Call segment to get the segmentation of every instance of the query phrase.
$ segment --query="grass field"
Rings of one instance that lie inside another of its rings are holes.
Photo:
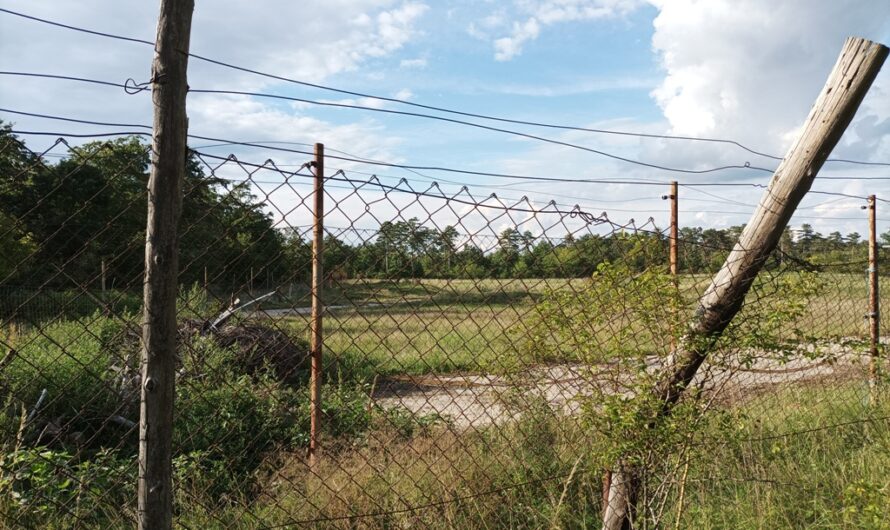
[[[535,304],[552,290],[568,292],[583,289],[589,280],[525,279],[521,280],[424,280],[418,283],[393,283],[352,280],[340,285],[328,305],[346,307],[331,310],[325,322],[327,354],[337,368],[371,378],[375,375],[502,371],[516,368],[516,352],[521,350],[532,323],[537,317]],[[815,339],[867,337],[867,292],[863,277],[850,274],[834,274],[825,278],[817,294],[807,301],[805,313],[795,325]],[[694,309],[694,300],[707,286],[707,278],[684,277],[679,284],[690,312]],[[308,333],[308,320],[303,316],[283,320],[296,332]],[[769,291],[765,288],[757,305],[768,307],[774,302]],[[639,347],[657,351],[656,346],[640,341]],[[880,301],[890,303],[890,293]]]
[[[263,374],[246,374],[236,351],[205,338],[186,338],[177,401],[176,449],[177,522],[187,528],[261,528],[276,525],[331,528],[598,528],[603,463],[597,448],[602,439],[582,417],[555,413],[543,396],[522,395],[520,419],[497,427],[462,429],[437,416],[417,417],[400,408],[380,408],[369,397],[374,385],[395,376],[455,373],[510,373],[539,360],[526,354],[528,334],[540,319],[539,306],[553,292],[583,291],[589,280],[501,280],[345,281],[325,297],[331,308],[325,319],[323,454],[315,471],[307,468],[304,457],[308,425],[308,395],[303,380],[283,382]],[[888,528],[890,517],[890,398],[869,406],[864,382],[822,381],[759,391],[750,398],[708,414],[681,457],[672,454],[651,478],[668,485],[649,496],[664,528]],[[109,416],[138,417],[138,407],[121,396],[128,390],[115,375],[122,362],[136,363],[139,344],[126,334],[138,317],[94,314],[63,321],[7,324],[0,332],[4,350],[0,388],[0,525],[54,528],[132,526],[136,438],[132,428],[108,422]],[[824,275],[794,325],[815,339],[862,337],[866,330],[866,285],[860,274]],[[256,320],[298,337],[308,337],[306,314]],[[191,317],[210,315],[221,305],[193,291],[187,305]],[[704,278],[682,277],[679,287],[691,312],[694,296],[707,286]],[[759,288],[753,310],[764,310],[778,303],[768,281]],[[635,347],[649,351],[665,339],[637,333]],[[48,396],[31,425],[25,420],[45,389]],[[552,362],[579,361],[568,349],[564,358],[547,358]],[[296,294],[288,305],[305,307]],[[285,306],[281,298],[263,307]],[[59,430],[55,438],[45,433],[51,427]]]

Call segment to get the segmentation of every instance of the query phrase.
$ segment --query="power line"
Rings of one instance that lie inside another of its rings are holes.
[[[265,98],[310,104],[327,107],[366,111],[387,114],[422,118],[471,127],[533,140],[586,152],[630,164],[668,172],[688,174],[701,174],[738,169],[752,170],[773,173],[772,169],[754,166],[749,163],[718,166],[698,170],[668,166],[644,161],[573,143],[528,133],[451,118],[427,114],[366,106],[348,103],[321,101],[269,93],[229,90],[188,88],[190,94],[234,95]],[[0,72],[4,75],[25,75],[31,77],[45,77],[51,79],[94,83],[106,86],[116,86],[113,82],[55,75],[46,75],[29,72]],[[133,93],[140,92],[145,89],[129,84],[118,85]]]
[[[711,137],[699,137],[635,132],[610,129],[592,128],[516,119],[469,112],[413,102],[397,98],[382,96],[307,82],[233,64],[192,53],[186,53],[189,57],[215,65],[267,78],[316,89],[357,97],[366,98],[444,113],[505,123],[563,130],[645,138],[726,144],[736,146],[752,154],[781,162],[782,157],[754,149],[735,140]],[[153,42],[146,40],[93,30],[49,20],[0,7],[1,12],[37,22],[83,33],[119,40],[154,46]],[[890,162],[875,162],[847,159],[834,159],[830,158],[825,161],[830,162],[877,166],[890,166]]]
[[[523,189],[513,187],[523,183],[491,184],[484,184],[463,182],[433,177],[413,170],[408,171],[431,182],[444,183],[461,186],[471,186],[488,189],[503,189],[508,188],[514,191],[562,198],[577,199],[576,195],[559,194],[545,191]],[[622,199],[597,199],[598,202],[609,203],[621,203],[636,202],[648,200],[659,200],[659,196],[654,195],[645,197],[637,197]],[[250,142],[257,144],[299,145],[309,147],[313,145],[305,142],[275,141],[267,141],[259,140]],[[340,153],[354,158],[372,162],[379,161],[371,158],[363,157],[341,150],[326,146],[326,151]],[[364,172],[350,168],[351,173],[397,179],[404,178],[398,176]],[[230,146],[230,143],[220,143],[200,146],[192,146],[192,149],[203,149]],[[277,167],[288,167],[283,164],[278,164]]]
[[[361,164],[420,171],[436,171],[474,176],[550,182],[640,185],[668,185],[666,181],[649,180],[607,179],[586,179],[536,176],[457,169],[444,166],[427,166],[402,164],[390,162],[378,161],[335,155],[327,155],[326,158]],[[120,131],[105,133],[71,133],[40,131],[12,130],[15,134],[42,136],[63,136],[82,138],[136,135],[146,136],[150,134],[143,131]],[[214,142],[225,142],[234,146],[252,147],[290,153],[313,156],[312,152],[303,150],[256,144],[255,143],[229,140],[193,134],[188,134],[190,138]],[[117,126],[139,128],[151,128],[145,125],[125,124],[112,124],[32,113],[28,113],[6,109],[0,109],[2,111],[48,119],[106,126]]]
[[[134,124],[96,121],[46,114],[22,111],[0,107],[0,112],[5,112],[13,114],[43,119],[75,123],[102,126],[128,128],[137,128],[141,129],[152,130],[152,126],[143,124]],[[6,72],[0,72],[1,75]]]
[[[437,182],[463,186],[474,186],[479,188],[496,189],[508,187],[515,184],[491,185],[454,181],[432,177],[416,171],[408,170],[432,182]],[[750,207],[756,207],[756,205],[733,200],[701,190],[693,190],[717,199],[718,201],[699,198],[684,198],[685,201],[707,202],[714,203],[720,202]],[[59,117],[51,117],[58,120],[99,125],[145,128],[150,129],[150,126],[134,124],[120,124]],[[300,142],[272,141],[254,141],[249,143],[261,145],[270,144],[277,144],[311,146],[311,144]],[[576,198],[572,196],[534,190],[514,189],[521,192],[566,198]],[[618,203],[657,199],[655,196],[638,198],[611,200],[599,199],[599,202],[609,202]],[[236,145],[236,141],[219,143],[193,147],[192,149],[200,149]],[[354,158],[370,162],[379,162],[381,161],[360,157],[341,150],[328,148],[328,151],[342,153]],[[405,177],[366,173],[356,170],[350,170],[351,172],[364,175],[397,179]],[[850,197],[861,198],[845,195],[839,198],[812,206],[801,207],[798,209],[810,209]],[[612,208],[611,211],[634,212],[660,212],[661,210],[622,209]],[[50,118],[49,116],[23,112],[0,108],[2,111],[38,117],[45,117]],[[700,184],[683,184],[683,186],[731,185],[727,183],[702,183]],[[700,211],[705,213],[745,214],[750,212],[732,212]],[[253,180],[259,184],[278,184],[278,182]],[[738,185],[763,187],[758,184],[739,183]],[[855,218],[830,218],[852,220]],[[808,217],[814,219],[817,217]]]
[[[751,165],[749,162],[719,166],[698,170],[668,166],[644,161],[573,143],[532,134],[461,120],[439,116],[382,108],[378,108],[347,103],[319,101],[270,93],[224,90],[190,89],[189,93],[232,95],[239,95],[283,100],[337,108],[341,108],[374,112],[395,115],[418,117],[466,126],[534,140],[590,153],[630,164],[668,172],[690,174],[701,174],[736,169],[745,169],[771,173],[775,170]]]
[[[618,180],[608,179],[578,179],[554,177],[546,177],[476,171],[437,166],[422,166],[376,161],[371,161],[328,154],[326,158],[377,166],[426,171],[437,171],[477,176],[551,182],[638,185],[668,185],[665,181]],[[11,133],[25,135],[88,138],[99,138],[136,135],[141,137],[150,135],[143,131],[121,131],[105,133],[71,133],[44,131],[28,131],[11,129]],[[190,138],[214,142],[224,142],[235,145],[314,156],[313,152],[277,147],[260,145],[247,142],[241,142],[190,134]],[[693,188],[703,186],[737,186],[766,188],[766,185],[753,183],[684,183],[680,186]],[[834,192],[811,190],[807,193],[835,196],[865,200],[866,197]],[[890,202],[884,199],[877,199],[883,202]],[[50,119],[55,119],[50,116],[45,116]]]
[[[631,164],[670,172],[697,175],[735,169],[750,169],[763,172],[772,173],[772,169],[753,166],[746,162],[742,165],[728,165],[696,170],[666,166],[650,163],[571,143],[535,135],[437,116],[429,116],[416,113],[369,107],[344,103],[319,101],[282,95],[230,90],[217,90],[189,89],[190,93],[207,94],[247,95],[253,97],[265,97],[332,107],[356,109],[400,115],[426,117],[431,119],[464,125],[536,140],[596,154],[609,158]],[[135,84],[108,81],[71,76],[25,72],[0,71],[0,75],[22,76],[81,82],[123,88],[130,93],[141,92],[148,89],[138,87],[134,89]],[[819,177],[834,180],[863,180],[857,177]],[[38,117],[47,117],[36,114],[16,111],[9,109],[1,109],[8,112]],[[734,183],[709,183],[701,186],[723,186],[742,185]],[[122,126],[126,127],[132,125],[94,122],[95,125]],[[81,123],[92,123],[88,121],[61,118],[52,118]],[[890,180],[890,177],[867,177],[866,180]],[[145,124],[134,127],[146,128]]]

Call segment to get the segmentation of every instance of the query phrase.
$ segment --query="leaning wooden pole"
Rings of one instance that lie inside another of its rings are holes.
[[[657,418],[669,415],[717,340],[740,309],[747,293],[769,255],[775,248],[785,227],[824,163],[846,129],[889,53],[887,47],[864,39],[851,37],[847,40],[826,84],[811,110],[801,134],[775,172],[758,206],[735,246],[701,298],[695,317],[675,351],[669,357],[664,370],[654,389],[661,403]],[[635,471],[619,463],[613,471],[609,502],[603,515],[603,528],[609,530],[631,528],[640,479]]]
[[[161,0],[154,60],[152,66],[152,97],[154,108],[151,168],[148,185],[148,208],[146,232],[144,292],[143,346],[142,350],[138,496],[137,510],[138,526],[141,530],[172,529],[173,498],[172,491],[171,456],[177,331],[176,308],[178,264],[178,237],[177,230],[181,207],[182,185],[186,169],[187,118],[186,114],[187,68],[193,0]]]

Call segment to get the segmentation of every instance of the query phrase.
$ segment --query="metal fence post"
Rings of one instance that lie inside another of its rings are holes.
[[[321,406],[320,385],[323,342],[323,329],[322,320],[323,308],[322,293],[324,273],[323,264],[324,230],[323,226],[324,210],[324,145],[316,142],[314,167],[315,171],[314,186],[314,224],[312,254],[312,277],[311,292],[312,296],[310,349],[311,355],[310,398],[310,435],[308,455],[310,467],[314,467],[316,462],[318,447],[318,435]]]
[[[673,289],[672,310],[673,323],[671,333],[671,351],[673,352],[676,348],[676,330],[674,329],[679,311],[678,302],[679,287],[678,268],[678,181],[672,181],[670,187],[670,220],[669,251],[670,273],[672,280]]]
[[[876,222],[876,195],[869,195],[867,204],[869,223],[868,259],[869,291],[869,306],[870,358],[869,381],[870,401],[874,404],[877,400],[879,349],[879,327],[880,323],[879,312],[878,250],[877,245]]]

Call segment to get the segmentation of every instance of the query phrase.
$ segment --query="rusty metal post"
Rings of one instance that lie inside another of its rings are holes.
[[[869,384],[870,400],[873,404],[877,401],[879,352],[879,327],[880,323],[879,302],[878,255],[876,227],[876,195],[869,195],[867,204],[869,223],[868,258],[869,294],[869,310],[868,314],[870,333],[870,357]]]
[[[323,268],[323,245],[324,191],[323,187],[324,175],[324,145],[316,142],[314,167],[315,171],[314,185],[314,224],[312,254],[312,273],[311,296],[312,302],[310,327],[311,331],[310,343],[311,363],[310,388],[310,435],[308,455],[310,467],[314,467],[316,462],[318,447],[318,436],[321,407],[320,385],[323,342],[323,331],[322,318],[323,308],[322,293],[324,273]]]
[[[676,278],[678,271],[678,181],[672,181],[670,185],[670,250],[670,274]]]
[[[671,304],[673,322],[672,323],[670,348],[672,352],[676,350],[676,338],[675,334],[679,311],[678,297],[679,293],[678,262],[678,182],[673,180],[670,184],[670,191],[669,195],[662,197],[670,200],[669,255],[669,272],[672,278],[672,284],[673,288]]]

